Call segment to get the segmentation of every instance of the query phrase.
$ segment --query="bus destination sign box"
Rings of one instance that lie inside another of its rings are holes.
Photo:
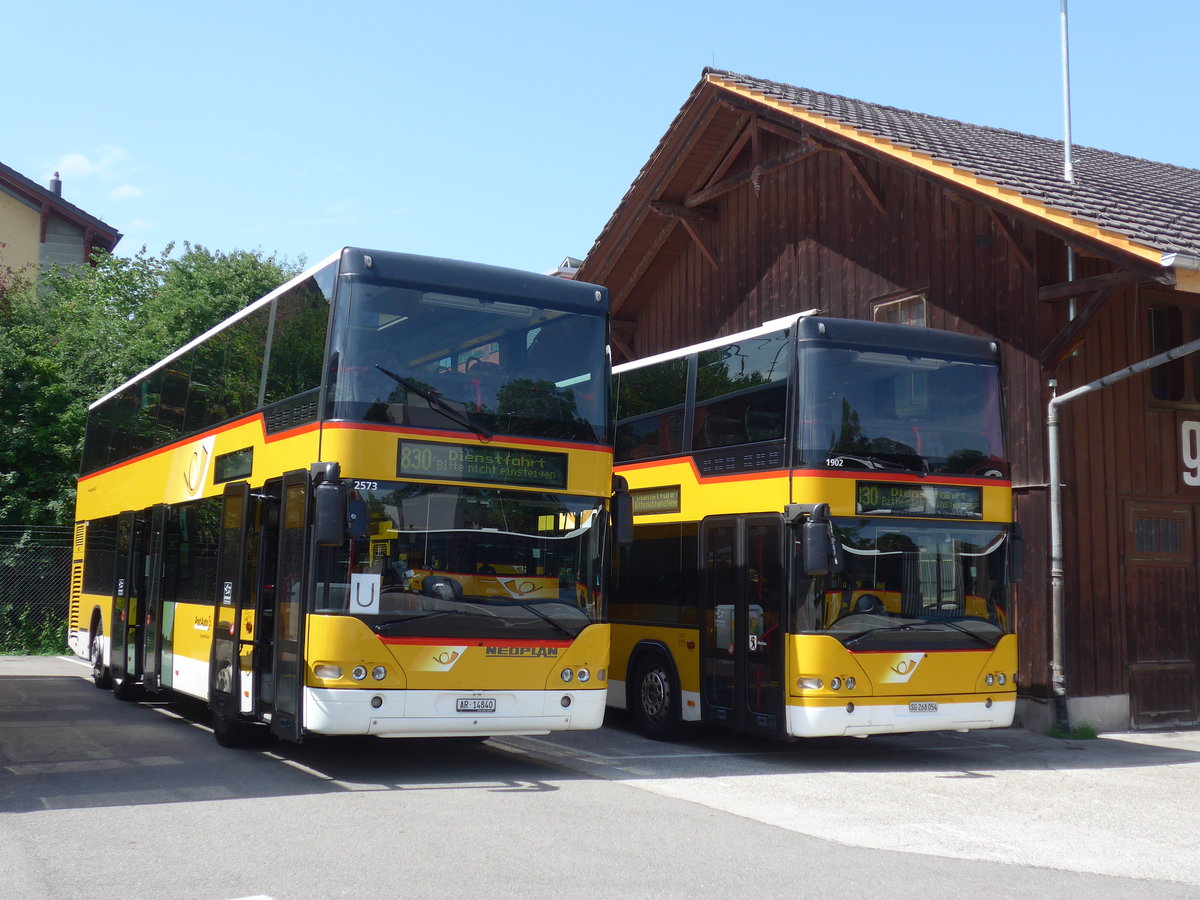
[[[398,441],[397,476],[435,480],[479,482],[562,489],[567,486],[567,454],[512,448],[503,448],[408,440]]]
[[[856,513],[866,515],[920,516],[967,519],[983,519],[982,488],[957,486],[865,481],[856,481]]]
[[[635,515],[671,514],[680,512],[681,492],[681,485],[671,485],[647,489],[637,489],[629,491]]]

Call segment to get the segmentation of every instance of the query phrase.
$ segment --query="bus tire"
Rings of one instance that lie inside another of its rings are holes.
[[[113,696],[119,701],[133,701],[139,699],[140,689],[133,677],[127,672],[120,676],[110,676],[110,683]]]
[[[227,721],[213,712],[211,722],[215,739],[219,745],[229,748],[239,748],[263,746],[269,742],[270,736],[269,728],[265,725],[239,720]]]
[[[633,677],[630,682],[632,695],[628,704],[637,729],[645,736],[655,740],[669,741],[679,738],[683,730],[680,688],[672,666],[661,651],[648,651],[638,655],[633,670]]]
[[[111,680],[109,670],[104,664],[103,637],[103,631],[101,622],[98,618],[94,623],[90,633],[89,642],[89,656],[92,666],[92,680],[97,689],[106,690],[111,687]]]

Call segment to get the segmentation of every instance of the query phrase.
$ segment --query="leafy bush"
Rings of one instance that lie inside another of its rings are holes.
[[[0,654],[21,655],[54,655],[66,652],[66,623],[61,615],[52,608],[5,603],[0,605]]]

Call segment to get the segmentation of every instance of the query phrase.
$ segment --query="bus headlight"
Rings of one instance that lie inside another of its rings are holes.
[[[381,666],[375,666],[372,671],[372,677],[379,682],[387,677],[387,671],[385,667]]]
[[[352,678],[357,681],[361,681],[365,679],[367,675],[367,671],[365,667],[361,665],[357,665],[351,672]]]
[[[1002,686],[1007,683],[1007,676],[1003,673],[999,673],[997,676],[997,683]]]
[[[988,673],[985,677],[985,685],[992,686],[995,682],[995,678],[992,673]]]
[[[577,680],[582,683],[589,681],[591,676],[590,671],[586,668],[581,668],[577,671],[576,676]]]
[[[571,682],[574,676],[574,673],[572,669],[568,667],[563,669],[560,674],[561,679],[565,682]]]
[[[856,688],[856,679],[852,676],[845,678],[845,686],[847,690],[852,691]]]
[[[836,691],[840,690],[842,685],[842,678],[835,676],[830,681],[830,686],[831,690]]]
[[[820,690],[824,687],[824,683],[821,678],[812,676],[802,676],[797,679],[797,687],[802,690]]]
[[[314,675],[318,678],[329,680],[336,680],[343,678],[343,671],[340,666],[325,664],[319,664],[314,667]]]

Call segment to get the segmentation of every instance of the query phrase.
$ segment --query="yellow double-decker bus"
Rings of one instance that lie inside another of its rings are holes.
[[[609,703],[629,709],[639,729],[655,738],[675,738],[685,723],[699,722],[781,737],[851,735],[999,727],[1011,724],[1015,706],[1017,657],[1008,597],[1020,565],[1020,540],[1012,520],[1011,485],[1003,441],[998,345],[988,340],[928,329],[799,314],[743,333],[616,366],[616,471],[628,481],[634,512],[634,542],[617,550],[610,610],[613,641]]]
[[[604,713],[609,646],[606,614],[612,475],[608,295],[594,285],[463,262],[347,248],[282,286],[91,405],[79,482],[69,636],[74,653],[91,659],[94,682],[122,699],[183,694],[207,701],[218,741],[234,745],[272,734],[296,742],[308,734],[371,734],[387,736],[480,736],[597,728]]]

